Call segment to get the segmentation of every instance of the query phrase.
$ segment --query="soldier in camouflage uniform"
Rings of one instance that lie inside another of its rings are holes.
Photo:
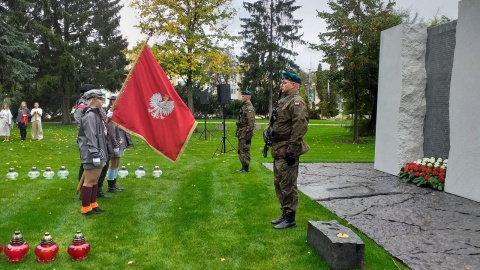
[[[305,101],[299,94],[299,87],[301,83],[301,79],[297,74],[284,72],[282,83],[282,96],[277,104],[276,111],[276,118],[273,124],[271,153],[274,160],[274,181],[275,191],[281,205],[282,215],[276,220],[272,220],[275,229],[282,229],[296,226],[295,217],[298,202],[297,181],[299,161],[299,156],[307,151],[308,145],[302,140],[307,131],[308,119],[308,112]]]
[[[237,124],[237,128],[236,137],[238,137],[238,154],[242,167],[238,172],[241,173],[245,173],[249,171],[250,157],[251,140],[253,136],[254,132],[255,122],[255,111],[253,106],[250,100],[252,92],[246,90],[245,91],[241,91],[243,104],[240,110],[239,118]]]

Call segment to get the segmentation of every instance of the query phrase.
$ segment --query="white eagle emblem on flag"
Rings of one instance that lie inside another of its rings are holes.
[[[168,99],[168,95],[165,95],[162,99],[162,95],[159,93],[155,93],[150,99],[150,107],[152,107],[153,108],[148,110],[155,119],[163,119],[168,115],[174,110],[174,101],[169,101]]]

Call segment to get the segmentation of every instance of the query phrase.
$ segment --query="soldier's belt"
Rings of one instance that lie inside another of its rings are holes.
[[[287,141],[290,139],[290,135],[283,135],[283,136],[275,134],[276,135],[272,137],[272,142],[276,142]]]

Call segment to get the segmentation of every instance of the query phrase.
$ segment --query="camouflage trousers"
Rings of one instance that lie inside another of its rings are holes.
[[[250,162],[250,152],[251,144],[247,144],[245,138],[239,138],[238,141],[238,151],[237,149],[238,156],[243,167],[244,166],[249,166]]]
[[[284,158],[278,158],[274,160],[273,168],[274,170],[274,184],[276,195],[281,205],[282,210],[288,213],[296,210],[298,206],[298,200],[297,181],[299,160],[297,159],[293,166],[289,166]]]

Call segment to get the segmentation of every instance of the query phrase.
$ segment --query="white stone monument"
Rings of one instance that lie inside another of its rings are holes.
[[[426,107],[425,95],[426,81],[425,59],[427,38],[427,27],[419,25],[403,24],[381,32],[380,64],[379,69],[378,98],[375,155],[374,168],[394,175],[398,174],[401,167],[407,163],[423,157],[423,130]]]
[[[459,14],[456,29],[456,42],[450,91],[450,151],[445,186],[445,191],[457,195],[480,202],[480,52],[480,0],[464,0],[459,3]]]

